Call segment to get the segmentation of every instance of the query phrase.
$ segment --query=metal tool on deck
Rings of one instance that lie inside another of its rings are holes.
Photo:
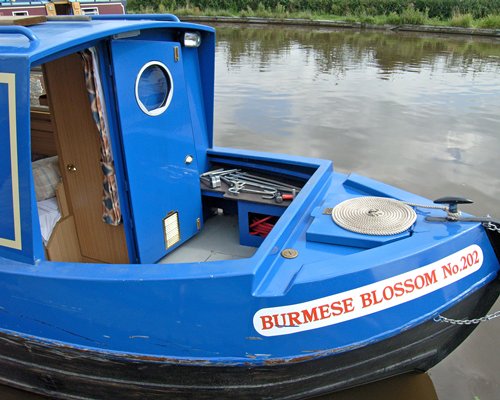
[[[206,172],[200,175],[200,179],[213,189],[221,187],[221,177],[232,173],[239,172],[240,170],[238,169],[224,170],[224,168],[220,168],[218,169]]]
[[[256,175],[237,169],[224,170],[224,168],[220,168],[215,170],[204,173],[199,176],[201,180],[213,189],[221,187],[221,181],[228,185],[228,191],[236,196],[242,193],[260,194],[263,199],[274,200],[278,203],[285,201],[290,201],[294,199],[296,194],[300,192],[300,188],[280,181],[267,178]]]

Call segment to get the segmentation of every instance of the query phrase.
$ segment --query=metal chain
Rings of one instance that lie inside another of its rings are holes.
[[[484,228],[495,232],[500,233],[500,225],[498,225],[490,221],[486,222],[485,222],[482,224]]]
[[[461,320],[448,318],[441,315],[435,317],[433,321],[438,322],[448,323],[454,325],[474,325],[494,319],[500,317],[500,311],[495,312],[484,316],[479,318],[471,319],[470,320],[466,319]],[[500,233],[500,226],[493,222],[489,221],[487,222],[483,222],[482,224],[484,228],[495,232]]]
[[[500,311],[498,311],[491,314],[489,314],[479,318],[467,320],[468,319],[461,320],[453,319],[445,317],[441,315],[435,317],[434,320],[436,322],[442,322],[451,324],[456,325],[473,325],[488,321],[496,318],[500,317]]]
[[[433,321],[438,322],[447,323],[455,325],[473,325],[488,321],[496,318],[500,317],[500,310],[491,314],[486,315],[482,317],[473,319],[465,319],[461,320],[448,318],[441,315],[435,317]],[[440,209],[449,213],[448,207],[442,206],[417,204],[409,202],[403,202],[406,204],[413,207],[435,209]],[[497,224],[490,221],[484,222],[482,224],[484,228],[495,232],[500,233],[500,225]],[[460,215],[458,212],[456,216]]]

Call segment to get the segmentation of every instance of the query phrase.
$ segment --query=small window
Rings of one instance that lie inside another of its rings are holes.
[[[40,67],[34,67],[30,72],[30,102],[31,108],[39,109],[41,108],[48,109],[47,96],[46,94],[42,71]]]
[[[173,91],[173,84],[170,72],[165,65],[156,61],[145,64],[141,69],[137,78],[135,87],[136,95],[136,99],[141,110],[148,115],[155,116],[162,114],[166,110],[170,103]]]
[[[99,15],[99,11],[97,7],[82,7],[81,10],[83,15]]]
[[[12,14],[14,16],[29,16],[29,12],[27,11],[13,11]]]

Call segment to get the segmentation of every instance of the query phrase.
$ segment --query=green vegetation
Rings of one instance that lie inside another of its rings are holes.
[[[496,29],[500,28],[500,14],[494,14],[496,15],[491,14],[493,15],[489,15],[486,17],[482,18],[477,21],[477,26],[480,28]]]
[[[178,15],[235,16],[245,17],[294,18],[338,20],[371,24],[391,24],[438,25],[500,29],[500,0],[128,0],[128,12],[159,13],[174,13]]]
[[[461,14],[458,13],[454,14],[450,22],[450,25],[456,27],[461,27],[468,28],[473,26],[473,17],[470,13],[466,14]]]

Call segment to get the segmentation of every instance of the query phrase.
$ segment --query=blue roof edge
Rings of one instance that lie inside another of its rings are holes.
[[[0,53],[14,57],[29,57],[32,64],[55,53],[114,35],[132,31],[149,29],[170,28],[192,29],[209,33],[214,33],[215,29],[208,26],[180,21],[174,14],[126,14],[124,15],[110,15],[94,16],[88,20],[84,21],[77,19],[73,20],[69,19],[53,20],[27,27],[9,26],[0,27],[0,38],[4,35],[11,35],[24,36],[28,41],[23,43],[18,41],[6,46],[0,46]],[[78,32],[83,33],[77,37],[67,37],[61,34],[60,27],[67,26],[68,32],[76,29],[78,23]]]

